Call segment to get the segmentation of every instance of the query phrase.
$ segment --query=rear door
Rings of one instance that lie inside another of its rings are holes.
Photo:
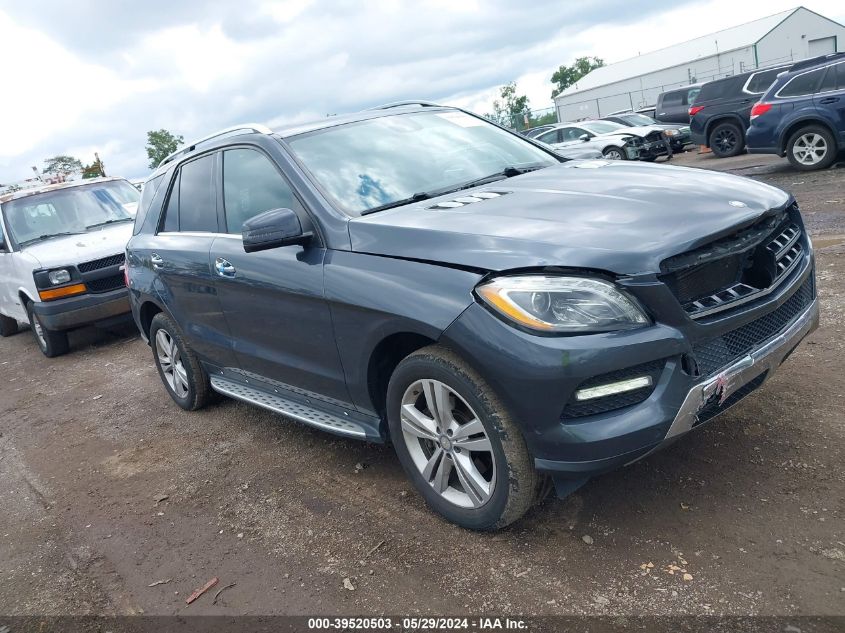
[[[655,113],[655,117],[658,121],[666,123],[689,123],[689,118],[687,98],[688,89],[684,89],[663,93],[659,98]]]
[[[182,164],[175,173],[156,235],[149,253],[149,261],[156,277],[155,287],[163,303],[177,323],[192,349],[206,361],[219,366],[230,365],[233,361],[226,322],[221,312],[209,258],[209,252],[215,234],[219,232],[215,180],[217,154],[209,153]]]
[[[828,67],[818,92],[814,97],[814,102],[819,112],[832,126],[836,133],[837,140],[840,144],[845,144],[845,61]]]
[[[315,230],[310,217],[288,182],[272,159],[256,147],[238,147],[222,152],[222,163],[219,171],[222,187],[220,197],[224,212],[222,220],[227,237],[219,236],[214,240],[211,251],[212,262],[221,266],[216,278],[219,297],[230,329],[239,368],[278,383],[283,387],[320,399],[351,405],[335,340],[330,311],[323,292],[323,266],[326,250],[317,237],[305,246],[294,245],[251,253],[244,252],[240,229],[245,221],[264,211],[280,208],[290,208],[298,214],[304,230]]]

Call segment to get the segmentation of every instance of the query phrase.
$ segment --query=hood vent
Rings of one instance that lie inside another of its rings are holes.
[[[474,203],[481,202],[485,200],[497,198],[510,193],[506,191],[483,191],[460,196],[450,200],[439,202],[427,208],[430,209],[442,209],[459,208]]]

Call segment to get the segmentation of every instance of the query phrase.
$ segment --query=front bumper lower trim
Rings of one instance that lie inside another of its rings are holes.
[[[688,393],[662,442],[651,451],[634,461],[637,461],[691,430],[697,421],[699,412],[712,398],[717,397],[723,401],[736,391],[765,372],[767,381],[773,372],[795,348],[803,338],[818,327],[819,319],[819,307],[817,298],[787,329],[764,345],[738,360],[714,376],[694,386]]]

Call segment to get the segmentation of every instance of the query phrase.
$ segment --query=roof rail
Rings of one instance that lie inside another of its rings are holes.
[[[265,134],[272,134],[272,130],[266,126],[259,124],[240,124],[242,125],[233,126],[216,132],[212,134],[193,141],[190,143],[170,154],[161,161],[158,166],[159,167],[171,161],[178,156],[188,153],[194,150],[201,144],[223,136],[229,135],[233,136],[239,133],[249,133],[251,132]]]
[[[789,67],[789,72],[798,70],[837,59],[841,57],[845,57],[845,52],[837,52],[806,59],[795,63]]]
[[[442,107],[441,105],[433,102],[417,100],[404,100],[389,103],[366,109],[369,110],[383,110],[397,107],[410,106],[414,105],[422,107]]]

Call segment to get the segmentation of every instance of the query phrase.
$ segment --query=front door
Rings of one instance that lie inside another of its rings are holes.
[[[216,237],[211,248],[211,259],[216,268],[216,284],[220,301],[228,324],[240,369],[274,381],[304,395],[351,406],[333,330],[330,311],[323,292],[323,263],[326,252],[317,238],[306,247],[295,245],[251,253],[244,252],[240,235],[243,222],[260,213],[275,208],[290,208],[298,214],[305,230],[314,229],[309,216],[274,162],[262,152],[253,148],[236,148],[223,151],[221,175],[225,230],[229,235]]]

